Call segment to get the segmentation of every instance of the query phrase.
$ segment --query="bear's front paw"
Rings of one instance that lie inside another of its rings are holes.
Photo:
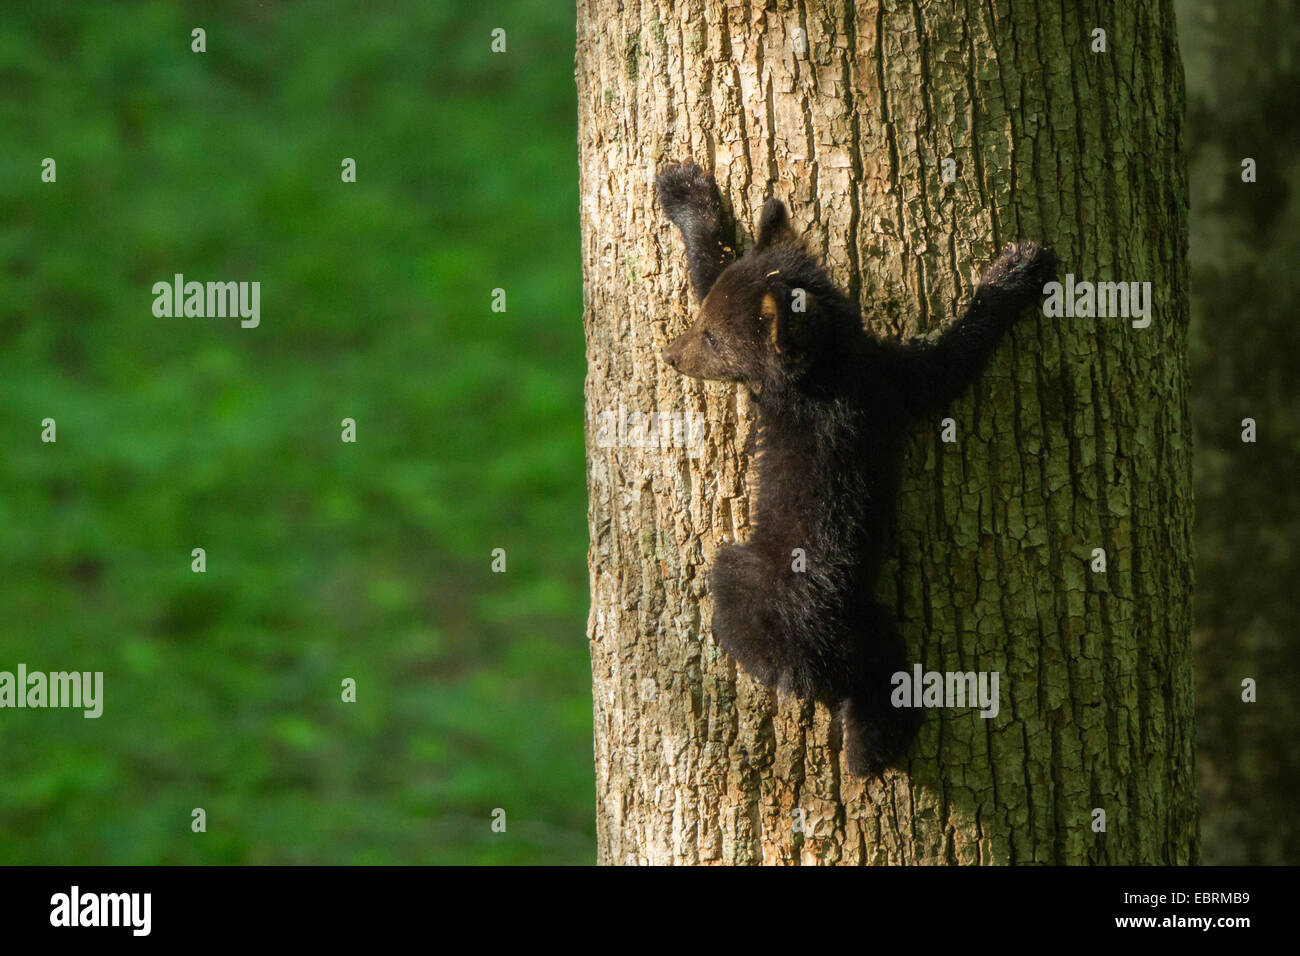
[[[988,267],[981,279],[981,285],[1011,292],[1041,292],[1043,285],[1056,277],[1057,259],[1053,250],[1033,242],[1009,244],[994,263]]]
[[[690,159],[682,163],[666,166],[656,176],[656,196],[661,207],[669,219],[679,224],[688,217],[704,218],[715,217],[719,203],[717,186],[713,175],[706,172]]]

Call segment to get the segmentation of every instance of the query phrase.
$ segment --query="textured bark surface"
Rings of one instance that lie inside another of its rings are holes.
[[[577,48],[586,338],[592,651],[599,858],[604,863],[1187,863],[1196,857],[1190,630],[1192,512],[1186,366],[1186,177],[1181,153],[1183,82],[1169,2],[1116,2],[1094,12],[1022,2],[745,3],[735,0],[579,0]],[[939,420],[919,429],[906,456],[895,555],[879,596],[896,607],[912,658],[928,670],[1001,672],[1001,713],[984,720],[972,709],[930,710],[907,765],[868,785],[843,771],[838,725],[825,708],[776,694],[737,672],[711,639],[707,573],[718,545],[747,535],[753,404],[740,388],[679,377],[658,356],[691,315],[680,238],[654,206],[650,176],[664,162],[690,156],[713,169],[747,246],[762,200],[775,192],[879,334],[908,334],[942,325],[972,293],[972,278],[1004,242],[1021,237],[1054,242],[1066,271],[1086,280],[1151,281],[1155,306],[1150,328],[1135,330],[1125,318],[1022,318],[972,392],[952,407],[959,442],[941,443]],[[606,440],[599,423],[618,413],[700,413],[706,423],[700,452]],[[1090,51],[1093,28],[1106,29],[1108,53]],[[1090,571],[1093,548],[1106,548],[1108,572]],[[957,161],[957,182],[942,183],[943,158]],[[1093,808],[1106,810],[1106,833],[1092,831]]]

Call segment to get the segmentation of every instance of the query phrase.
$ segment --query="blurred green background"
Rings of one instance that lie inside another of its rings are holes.
[[[584,635],[587,600],[582,388],[585,366],[581,316],[572,7],[561,2],[6,3],[0,28],[0,670],[104,670],[105,713],[96,721],[69,710],[6,710],[0,723],[0,863],[583,863],[595,860],[590,678]],[[179,271],[189,279],[261,281],[261,327],[241,330],[237,319],[153,317],[151,285]],[[207,549],[207,574],[190,572],[193,547]],[[57,420],[57,444],[40,443],[43,418]],[[341,702],[342,678],[358,680],[357,703]],[[207,833],[190,832],[192,808],[207,810]],[[342,158],[357,159],[357,183],[341,182]],[[57,183],[39,181],[44,157],[57,160]],[[344,417],[357,420],[357,443],[339,440]],[[192,28],[205,28],[207,53],[191,53]],[[505,548],[507,573],[491,573],[492,549]],[[507,52],[491,53],[491,31],[506,29]],[[506,809],[506,833],[491,831],[493,809]],[[496,287],[507,290],[507,312],[490,310]]]

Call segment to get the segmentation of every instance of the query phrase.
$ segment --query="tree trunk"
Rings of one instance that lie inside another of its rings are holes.
[[[585,302],[592,654],[599,859],[602,863],[1193,863],[1196,853],[1190,630],[1192,508],[1187,390],[1186,180],[1182,150],[1183,81],[1170,2],[1122,0],[1097,22],[1070,4],[1048,9],[1026,2],[742,2],[738,0],[578,0],[577,65]],[[825,707],[778,694],[741,675],[711,639],[708,570],[719,545],[746,537],[751,498],[753,403],[741,387],[684,379],[658,356],[691,316],[680,237],[654,205],[651,176],[661,164],[690,156],[714,171],[746,247],[765,197],[786,198],[795,222],[881,335],[908,335],[943,325],[972,294],[974,274],[1010,239],[1049,240],[1078,280],[1152,282],[1151,326],[1135,329],[1127,318],[1021,318],[974,389],[950,408],[959,441],[940,441],[940,418],[918,429],[906,455],[895,552],[879,597],[896,609],[912,660],[933,671],[999,671],[1000,714],[985,720],[972,708],[930,709],[908,761],[867,784],[844,771],[838,722]],[[653,444],[637,427],[649,413],[701,416],[703,435]],[[1093,28],[1105,29],[1107,52],[1093,52]],[[1094,548],[1105,548],[1107,571],[1093,572]],[[955,160],[956,182],[943,182],[944,158]],[[1105,810],[1105,832],[1094,831],[1095,809]]]

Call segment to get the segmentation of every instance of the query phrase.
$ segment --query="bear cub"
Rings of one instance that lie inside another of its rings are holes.
[[[662,169],[655,182],[659,205],[683,236],[691,285],[701,302],[697,321],[664,350],[665,362],[687,377],[742,383],[754,392],[758,413],[758,481],[750,541],[718,549],[711,574],[714,638],[742,669],[764,684],[829,704],[840,716],[847,767],[856,776],[875,777],[907,751],[920,723],[920,710],[891,706],[892,674],[910,670],[905,646],[891,612],[873,599],[876,582],[888,552],[905,438],[917,420],[932,418],[978,377],[1005,331],[1055,274],[1055,255],[1032,242],[1008,246],[987,270],[964,314],[940,333],[905,341],[879,339],[865,332],[858,305],[835,287],[827,272],[793,233],[784,203],[772,197],[762,209],[755,247],[735,262],[714,177],[690,161]]]

